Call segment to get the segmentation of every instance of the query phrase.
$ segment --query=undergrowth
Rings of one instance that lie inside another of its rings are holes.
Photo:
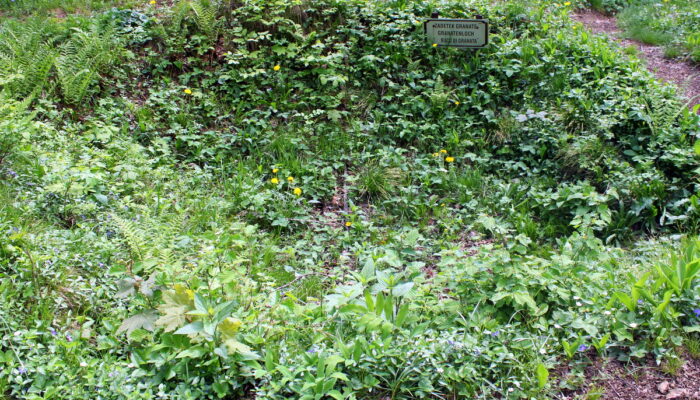
[[[634,362],[649,358],[675,372],[684,353],[696,354],[700,314],[696,135],[700,132],[698,117],[687,110],[672,88],[655,81],[638,62],[617,53],[607,42],[579,29],[567,18],[572,4],[544,2],[282,1],[226,2],[195,0],[141,5],[134,9],[94,3],[61,19],[43,15],[53,3],[45,2],[34,12],[17,4],[0,26],[0,392],[9,398],[113,399],[296,398],[308,399],[453,398],[554,398],[583,388],[586,367],[602,357]],[[490,21],[490,46],[476,51],[433,47],[423,39],[422,22],[438,10],[442,17],[470,18],[479,13]]]

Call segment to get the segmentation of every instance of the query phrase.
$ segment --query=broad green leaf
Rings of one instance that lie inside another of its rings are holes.
[[[529,307],[531,311],[536,312],[538,308],[534,300],[529,293],[525,292],[517,292],[512,295],[515,302],[520,305],[525,305]]]
[[[408,314],[409,307],[409,303],[404,303],[400,308],[398,312],[395,321],[395,325],[400,328],[403,324]]]
[[[201,357],[206,354],[208,353],[207,349],[202,346],[194,346],[182,351],[181,352],[177,354],[176,358],[197,358]]]
[[[202,321],[196,321],[187,325],[186,325],[174,332],[174,334],[187,335],[195,334],[200,332],[204,330],[204,325]]]
[[[405,282],[407,283],[403,283],[396,286],[392,289],[392,294],[397,297],[399,297],[407,295],[415,285],[414,282]]]
[[[547,369],[544,364],[540,363],[537,366],[536,371],[538,382],[538,387],[541,389],[545,387],[547,383],[549,375],[549,373]]]

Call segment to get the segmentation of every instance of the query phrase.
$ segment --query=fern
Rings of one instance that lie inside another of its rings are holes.
[[[13,21],[0,25],[0,86],[17,98],[35,97],[45,90],[53,92],[57,82],[64,100],[70,104],[77,104],[83,101],[100,79],[99,74],[107,69],[116,60],[121,44],[115,37],[112,27],[104,30],[97,23],[88,31],[75,28],[67,32],[53,32],[50,26],[39,21],[23,23]]]
[[[213,0],[193,0],[191,1],[183,0],[173,7],[173,12],[170,26],[177,32],[183,30],[183,21],[191,19],[200,31],[206,35],[208,39],[213,41],[217,38],[220,31],[222,21],[218,18],[220,9],[220,2]]]
[[[125,243],[127,246],[133,260],[138,261],[143,260],[148,248],[147,232],[142,229],[132,222],[117,216],[112,216],[112,219],[116,227],[123,238]]]
[[[88,32],[75,28],[75,34],[61,47],[60,54],[56,61],[58,79],[64,99],[68,104],[77,104],[83,101],[92,86],[97,83],[99,77],[98,73],[103,70],[105,66],[111,65],[114,60],[113,52],[115,45],[109,32],[99,33],[95,30]]]
[[[43,38],[45,33],[42,27],[31,23],[24,24],[8,23],[0,26],[0,85],[17,97],[26,97],[34,93],[40,92],[49,82],[49,78],[56,56],[56,52]]]
[[[218,2],[214,0],[196,0],[189,2],[189,4],[195,15],[195,21],[198,27],[206,36],[212,40],[215,40],[218,35],[220,24],[220,20],[217,19],[219,8]]]
[[[112,217],[115,226],[123,239],[133,261],[138,262],[148,261],[157,268],[161,268],[178,264],[182,259],[182,255],[177,249],[176,244],[176,240],[181,231],[185,216],[178,213],[170,222],[162,221],[154,221],[146,217],[138,223],[116,216]],[[149,227],[158,226],[158,231]]]

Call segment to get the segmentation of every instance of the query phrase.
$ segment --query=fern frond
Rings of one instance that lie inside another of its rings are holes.
[[[133,259],[137,261],[143,260],[148,248],[148,243],[145,232],[134,224],[133,222],[122,218],[118,216],[112,216],[113,223],[123,238],[126,245]]]

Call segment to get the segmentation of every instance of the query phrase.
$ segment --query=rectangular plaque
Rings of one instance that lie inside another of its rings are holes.
[[[424,27],[426,36],[429,43],[441,47],[477,48],[484,47],[488,44],[488,20],[448,19],[430,19],[425,22]]]

